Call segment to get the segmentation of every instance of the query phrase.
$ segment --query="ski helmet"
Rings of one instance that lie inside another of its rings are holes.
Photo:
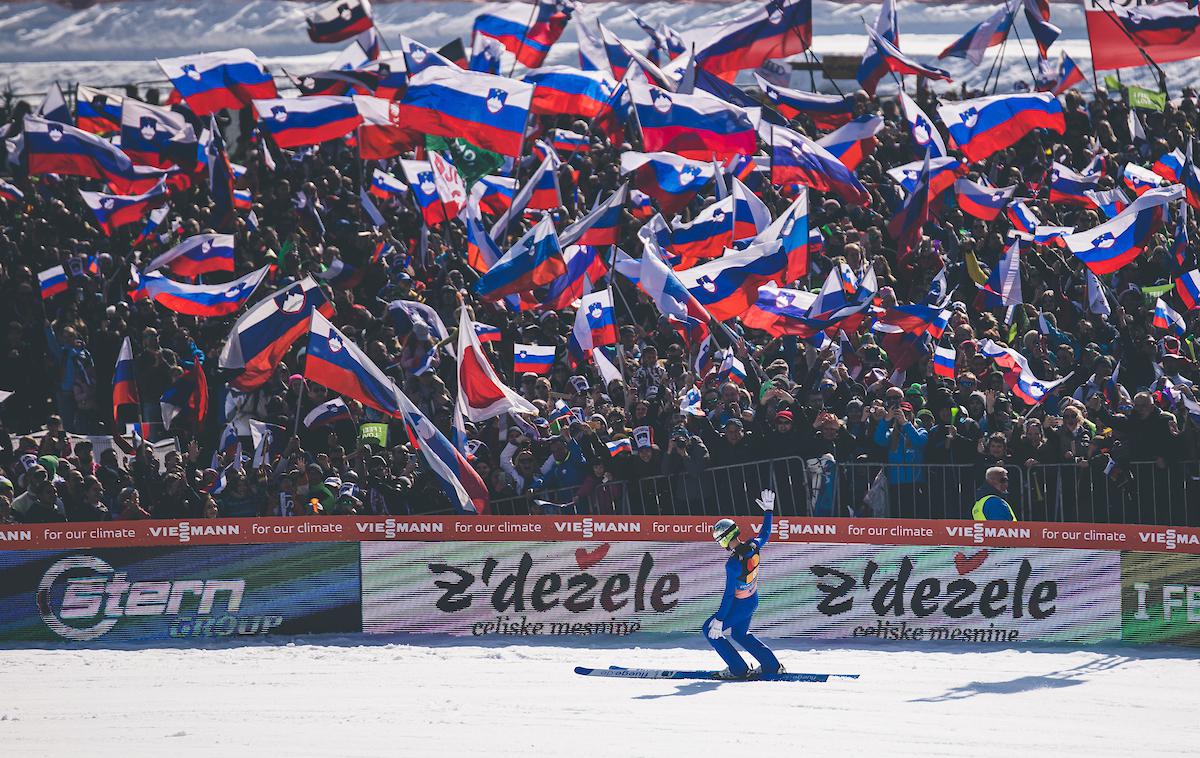
[[[712,535],[714,540],[724,548],[728,548],[732,541],[738,537],[740,530],[736,523],[732,519],[726,518],[718,521],[712,528]]]

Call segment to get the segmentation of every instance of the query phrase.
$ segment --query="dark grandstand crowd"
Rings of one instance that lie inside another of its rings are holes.
[[[784,514],[968,517],[987,468],[1005,466],[1020,483],[1069,467],[1145,498],[1145,481],[1194,466],[1200,429],[1183,400],[1195,400],[1197,312],[1180,309],[1189,327],[1183,338],[1152,326],[1153,287],[1170,283],[1174,223],[1166,223],[1145,254],[1106,278],[1103,308],[1089,300],[1082,264],[1061,246],[1033,244],[1022,252],[1020,272],[1024,303],[1011,310],[983,308],[965,254],[992,270],[1008,246],[1009,220],[981,221],[957,209],[952,191],[934,208],[918,249],[900,265],[886,226],[902,196],[886,170],[918,158],[895,99],[859,96],[858,113],[879,112],[886,121],[875,148],[856,171],[871,194],[870,204],[849,207],[834,196],[810,191],[810,224],[824,239],[797,288],[817,289],[835,263],[876,271],[880,306],[921,301],[938,271],[946,270],[952,313],[941,342],[958,351],[954,379],[934,376],[929,339],[897,385],[891,358],[868,320],[846,338],[855,355],[796,337],[774,337],[728,322],[745,378],[716,369],[697,376],[697,351],[634,285],[614,276],[620,379],[605,383],[592,362],[573,367],[567,348],[574,310],[510,310],[475,297],[462,224],[453,219],[422,234],[422,217],[407,197],[379,203],[388,225],[376,230],[364,219],[357,198],[372,169],[344,139],[301,152],[279,151],[275,171],[265,164],[249,112],[222,116],[232,160],[247,167],[237,186],[252,191],[254,224],[238,217],[235,277],[270,263],[257,299],[341,258],[365,270],[354,289],[325,288],[336,309],[332,322],[359,345],[448,436],[457,389],[455,360],[443,350],[435,370],[418,373],[435,339],[422,324],[406,328],[385,314],[388,302],[407,299],[427,303],[453,331],[463,304],[504,336],[486,345],[496,371],[542,412],[540,418],[497,418],[467,426],[469,458],[489,490],[492,513],[717,513],[743,509],[767,478],[775,480]],[[10,163],[4,176],[25,192],[23,201],[0,201],[0,389],[12,392],[0,408],[0,522],[452,512],[400,424],[348,400],[353,419],[313,429],[298,422],[333,394],[302,377],[304,339],[298,341],[263,388],[247,394],[229,392],[216,358],[236,316],[196,319],[129,296],[131,271],[186,237],[209,230],[210,200],[203,180],[171,198],[168,220],[150,239],[133,246],[140,224],[105,236],[76,191],[90,182],[70,177],[28,177]],[[1065,93],[1066,134],[1037,132],[970,169],[998,186],[1014,184],[1046,222],[1086,230],[1105,220],[1096,210],[1048,203],[1045,178],[1053,160],[1079,169],[1101,155],[1101,189],[1117,186],[1126,162],[1150,165],[1157,156],[1187,145],[1200,118],[1194,92],[1140,115],[1148,140],[1134,140],[1122,96],[1088,86]],[[566,156],[558,177],[564,206],[554,213],[560,230],[621,184],[620,153],[639,148],[636,132],[617,145],[573,119],[546,118],[544,124],[589,134],[592,149]],[[976,349],[985,338],[1017,349],[1040,380],[1071,376],[1034,409],[1015,398],[1002,372]],[[186,417],[163,429],[160,395],[197,360],[207,375],[210,408],[200,429]],[[133,345],[142,425],[115,428],[111,400],[115,359],[125,336]],[[1069,518],[1083,488],[1059,486],[1040,512],[1014,485],[1009,499],[1023,517]],[[557,346],[549,374],[513,373],[512,342]],[[36,273],[61,262],[69,275],[69,292],[42,300]],[[252,457],[251,418],[284,431],[274,448]],[[640,218],[624,213],[620,248],[638,258]],[[0,109],[0,122],[17,132],[30,105],[10,98]],[[227,422],[242,435],[242,456],[214,455]],[[789,205],[767,180],[754,187],[775,216]],[[680,396],[699,386],[702,405],[681,411]],[[549,420],[558,399],[579,411],[567,420]],[[713,199],[707,190],[682,213],[686,221]],[[933,94],[923,89],[916,99],[928,114],[937,110]],[[320,209],[320,227],[299,206],[299,195]],[[363,423],[389,423],[386,434],[359,435]],[[388,257],[369,262],[382,236],[392,244]],[[526,154],[516,170],[526,178],[540,161]],[[634,450],[612,455],[606,443],[625,438]],[[144,89],[128,93],[155,104],[163,93]],[[819,134],[802,116],[795,128],[815,137]],[[536,219],[522,219],[511,240]]]

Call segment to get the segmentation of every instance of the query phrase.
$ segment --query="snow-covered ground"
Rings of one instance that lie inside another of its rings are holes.
[[[332,59],[340,46],[315,45],[306,38],[303,19],[312,4],[274,0],[205,0],[201,2],[146,0],[104,3],[76,12],[63,4],[42,0],[0,4],[0,63],[0,87],[9,84],[18,93],[41,93],[54,81],[102,86],[162,79],[153,57],[245,46],[254,50],[278,74],[282,65],[294,74],[317,70]],[[646,38],[627,11],[632,8],[652,23],[665,22],[683,33],[738,18],[761,2],[711,4],[657,0],[644,3],[599,2],[586,4],[576,18],[597,17],[620,36],[643,45]],[[460,0],[420,1],[375,5],[375,16],[386,39],[394,41],[403,34],[435,47],[457,36],[469,42],[473,18],[489,5]],[[993,11],[986,3],[947,4],[900,2],[901,48],[928,61],[955,38]],[[866,41],[861,19],[874,22],[879,5],[814,0],[814,51],[819,55],[861,56]],[[1090,75],[1090,54],[1081,4],[1054,2],[1051,20],[1064,30],[1051,55],[1065,49]],[[1031,77],[1015,37],[1008,44],[1002,67],[1001,89]],[[944,62],[956,79],[971,85],[981,85],[992,60],[990,55],[978,69],[958,59]],[[574,63],[577,59],[574,22],[551,52],[549,63]],[[1165,66],[1173,88],[1200,81],[1192,62]],[[1123,74],[1125,81],[1153,85],[1149,72],[1138,69]],[[1036,47],[1026,38],[1024,45],[1029,56],[1036,56]],[[796,73],[795,85],[807,86],[808,76]],[[1027,35],[1024,20],[1018,21],[1018,30]]]
[[[175,756],[260,755],[328,758],[358,756],[605,756],[661,758],[736,754],[826,756],[1056,756],[1193,756],[1200,744],[1200,651],[1118,648],[1082,650],[903,647],[779,644],[780,657],[792,671],[859,673],[861,678],[824,684],[654,681],[583,678],[571,672],[574,665],[712,667],[718,659],[700,640],[675,638],[637,648],[611,643],[569,646],[538,644],[462,644],[462,639],[367,644],[314,639],[299,643],[199,649],[0,651],[0,747],[10,756]]]

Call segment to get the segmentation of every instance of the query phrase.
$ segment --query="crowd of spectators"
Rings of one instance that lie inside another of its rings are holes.
[[[1164,224],[1147,253],[1106,279],[1106,314],[1089,304],[1081,263],[1060,247],[1032,244],[1023,249],[1020,271],[1025,302],[1011,311],[981,308],[965,253],[994,268],[1006,248],[1010,222],[974,219],[956,207],[953,191],[942,195],[918,249],[900,265],[885,226],[902,195],[885,170],[918,157],[895,99],[858,96],[858,111],[885,117],[876,148],[857,171],[872,201],[849,207],[832,195],[810,192],[810,224],[824,239],[797,287],[815,290],[833,265],[875,269],[880,306],[920,301],[944,268],[953,311],[941,343],[958,350],[955,379],[934,376],[928,338],[915,346],[919,357],[898,382],[886,342],[866,320],[841,343],[768,336],[729,321],[746,377],[715,369],[698,377],[696,351],[639,290],[617,275],[614,282],[620,350],[612,357],[624,379],[604,382],[592,363],[573,368],[566,351],[574,310],[508,310],[474,296],[463,228],[455,219],[422,233],[420,216],[407,198],[380,204],[388,226],[378,231],[362,221],[357,198],[370,169],[345,140],[282,156],[273,172],[264,162],[248,113],[225,115],[233,159],[247,168],[238,185],[252,191],[255,225],[240,217],[236,234],[237,276],[269,263],[271,271],[257,298],[343,258],[365,272],[354,289],[326,289],[337,310],[333,319],[447,435],[456,391],[455,360],[442,350],[435,370],[418,372],[433,342],[424,325],[407,328],[386,316],[386,304],[402,298],[427,303],[452,327],[464,301],[477,321],[500,328],[504,339],[486,344],[494,366],[542,415],[537,418],[498,418],[468,427],[470,459],[488,488],[495,513],[740,513],[762,485],[775,482],[784,514],[969,517],[975,487],[991,465],[1041,474],[1040,495],[1016,507],[1023,517],[1068,518],[1080,514],[1085,482],[1101,481],[1131,499],[1153,497],[1146,488],[1195,464],[1200,426],[1185,412],[1199,375],[1193,343],[1199,311],[1184,312],[1189,331],[1183,339],[1152,326],[1150,288],[1171,282],[1172,223]],[[302,376],[304,340],[298,341],[266,385],[249,394],[230,392],[216,360],[234,317],[196,319],[129,296],[129,271],[177,242],[209,228],[210,203],[203,180],[172,198],[164,233],[133,247],[137,224],[106,237],[77,193],[84,180],[27,176],[8,166],[25,199],[0,201],[0,319],[4,333],[0,388],[13,392],[0,409],[0,522],[330,514],[414,514],[450,512],[399,423],[391,422],[385,437],[359,435],[361,423],[389,421],[349,400],[352,419],[312,430],[296,422],[331,395]],[[1103,188],[1116,186],[1127,161],[1149,166],[1159,155],[1188,145],[1200,115],[1191,89],[1160,112],[1140,112],[1149,141],[1135,144],[1120,92],[1066,92],[1067,133],[1037,132],[970,169],[998,186],[1015,184],[1046,222],[1087,230],[1104,219],[1094,210],[1048,203],[1045,177],[1053,160],[1081,169],[1099,154]],[[620,153],[638,145],[636,133],[613,145],[585,123],[548,119],[545,124],[590,133],[591,150],[566,156],[559,175],[563,207],[554,213],[560,229],[620,184]],[[202,427],[183,419],[164,432],[157,398],[195,361],[201,361],[210,389],[211,412]],[[1014,397],[1001,371],[977,351],[984,338],[1012,346],[1042,380],[1072,376],[1032,410]],[[125,336],[132,339],[147,439],[113,427],[111,391],[116,355]],[[214,456],[223,427],[234,423],[249,454],[251,418],[283,430],[286,441],[260,461]],[[513,374],[513,341],[556,346],[556,361],[547,375]],[[70,275],[69,293],[42,301],[36,274],[61,262]],[[637,258],[639,218],[624,213],[620,247]],[[790,202],[764,179],[753,186],[775,215]],[[19,129],[29,104],[8,100],[0,119]],[[557,399],[579,410],[568,422],[549,421]],[[680,396],[697,385],[702,406],[681,412]],[[382,235],[394,249],[382,262],[367,262]],[[308,222],[298,197],[319,209],[323,230]],[[629,437],[634,451],[613,456],[605,443]],[[704,193],[682,215],[689,219],[713,198]],[[934,95],[922,89],[917,100],[932,114]],[[517,170],[525,178],[537,162],[527,154]],[[1086,477],[1058,477],[1062,466],[1088,472]],[[163,437],[177,440],[169,453],[151,443]],[[153,104],[162,92],[130,91]],[[1198,497],[1182,483],[1170,497]],[[818,134],[802,116],[796,128]]]

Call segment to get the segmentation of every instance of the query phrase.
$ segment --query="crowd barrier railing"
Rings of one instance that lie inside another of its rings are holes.
[[[1193,461],[1159,463],[1151,461],[1122,463],[1104,468],[1094,463],[1077,464],[1037,464],[1026,469],[1023,481],[1023,500],[1026,505],[1025,516],[1028,520],[1156,524],[1184,526],[1200,526],[1200,463]]]

